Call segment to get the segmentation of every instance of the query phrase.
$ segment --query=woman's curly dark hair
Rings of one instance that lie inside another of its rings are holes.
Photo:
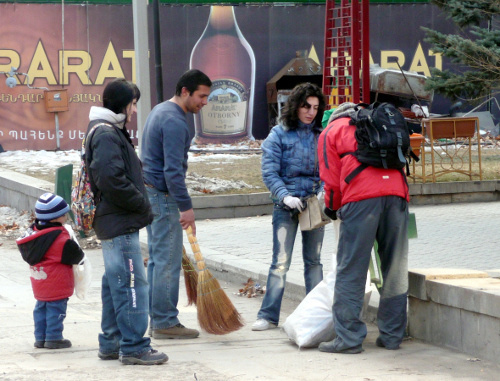
[[[314,121],[314,127],[322,129],[322,119],[325,108],[325,103],[324,96],[321,90],[317,85],[310,83],[303,83],[294,87],[283,109],[281,118],[281,122],[290,129],[294,129],[298,127],[299,118],[298,117],[298,109],[306,104],[307,97],[316,97],[319,101],[318,112]]]

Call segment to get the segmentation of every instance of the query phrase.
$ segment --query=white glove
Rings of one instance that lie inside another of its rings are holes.
[[[301,213],[304,208],[304,207],[300,199],[296,197],[290,196],[285,196],[283,200],[283,203],[291,209],[298,209]]]

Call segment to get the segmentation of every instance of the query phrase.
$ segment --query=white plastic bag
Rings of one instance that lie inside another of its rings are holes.
[[[297,344],[299,348],[316,347],[322,342],[333,340],[335,336],[332,307],[333,305],[335,280],[336,276],[336,244],[334,244],[334,250],[332,261],[332,271],[310,292],[306,296],[295,310],[286,320],[283,327],[289,338]],[[365,304],[367,304],[371,293],[371,285],[369,273],[368,273],[365,291]],[[340,221],[336,219],[333,223],[335,234],[338,242]]]
[[[83,259],[78,263],[80,264],[73,265],[74,282],[75,286],[75,292],[76,296],[80,299],[85,299],[90,289],[91,282],[92,278],[92,267],[89,258],[85,255]],[[79,244],[74,231],[70,225],[66,224],[64,226],[67,231],[72,239],[78,244]]]
[[[78,298],[84,300],[88,294],[91,285],[92,275],[92,267],[89,258],[85,255],[78,265],[73,265],[74,280],[75,286],[75,293]]]
[[[295,310],[286,320],[283,327],[289,338],[297,344],[299,348],[316,347],[320,342],[333,340],[335,334],[333,320],[332,310],[335,280],[336,273],[332,271],[306,296]]]

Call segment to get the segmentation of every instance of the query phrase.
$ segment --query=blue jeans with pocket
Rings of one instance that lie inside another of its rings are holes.
[[[102,354],[118,353],[129,356],[137,356],[151,349],[149,337],[144,337],[148,324],[148,286],[139,240],[139,232],[134,232],[116,237],[112,239],[101,241],[105,270],[102,280],[102,312],[101,327],[102,331],[99,335],[99,349]]]
[[[52,301],[37,301],[33,313],[35,329],[34,333],[36,341],[55,341],[63,339],[63,323],[66,316],[68,298],[64,298],[64,299]]]
[[[150,317],[152,329],[167,329],[180,323],[178,317],[179,312],[177,308],[179,293],[179,285],[182,259],[183,237],[183,231],[179,221],[180,215],[177,204],[173,198],[166,193],[150,187],[146,187],[154,216],[153,222],[147,226],[149,255],[148,266],[147,270],[149,285]]]
[[[279,205],[275,205],[273,213],[273,251],[272,262],[269,271],[265,295],[260,309],[257,316],[258,319],[264,319],[274,324],[278,324],[281,306],[286,280],[286,275],[290,267],[294,245],[299,224],[298,219],[298,214],[293,214]],[[324,234],[324,227],[308,231],[301,231],[302,239],[302,253],[304,264],[304,274],[306,293],[309,293],[323,278],[323,271],[321,261],[321,251]]]

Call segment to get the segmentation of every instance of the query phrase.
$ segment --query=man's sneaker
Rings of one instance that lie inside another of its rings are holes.
[[[180,323],[175,326],[165,329],[153,329],[152,337],[155,339],[186,339],[197,338],[199,335],[199,331],[192,329],[187,328]]]
[[[35,341],[34,346],[36,348],[44,348],[45,341]]]
[[[333,353],[352,354],[356,354],[360,353],[364,351],[361,344],[357,346],[353,347],[342,347],[342,346],[337,339],[337,338],[333,340],[328,342],[323,342],[319,344],[319,351],[324,352]]]
[[[45,341],[44,346],[44,348],[53,349],[57,349],[68,348],[72,346],[71,340],[63,339],[62,340],[50,341]]]
[[[261,318],[262,319],[257,319],[257,320],[252,326],[252,331],[262,331],[270,329],[277,328],[277,324],[272,323],[266,320]]]
[[[148,351],[136,356],[120,355],[119,360],[122,364],[127,365],[158,365],[164,363],[168,361],[168,356],[162,352],[158,352],[157,350],[152,349]]]
[[[118,360],[119,358],[119,353],[115,352],[106,353],[102,353],[100,350],[98,353],[98,357],[102,360]]]

